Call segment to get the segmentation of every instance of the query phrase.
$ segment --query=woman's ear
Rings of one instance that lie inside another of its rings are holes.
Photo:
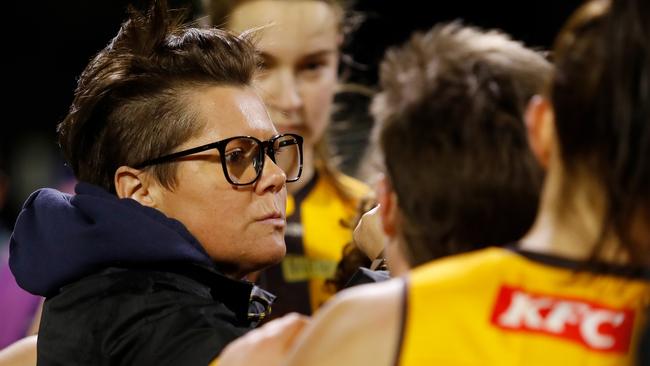
[[[524,118],[525,120],[529,145],[533,153],[542,167],[547,169],[553,147],[554,129],[554,112],[550,101],[546,98],[536,94],[530,101],[527,107]]]
[[[143,171],[126,166],[121,166],[115,171],[114,182],[117,195],[120,198],[130,198],[140,203],[141,205],[151,207],[156,207],[155,193],[157,190],[148,174],[144,173]]]
[[[390,182],[386,176],[382,176],[379,181],[377,187],[377,197],[379,205],[379,212],[384,233],[391,238],[397,236],[398,216],[397,196],[392,189]]]

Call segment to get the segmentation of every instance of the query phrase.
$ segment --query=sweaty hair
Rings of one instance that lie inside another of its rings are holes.
[[[189,96],[193,90],[209,85],[248,86],[257,67],[257,60],[254,48],[245,35],[237,36],[223,30],[190,28],[182,25],[182,13],[170,14],[165,1],[156,1],[146,15],[130,8],[130,18],[123,23],[117,35],[87,66],[80,77],[69,113],[58,127],[59,141],[68,162],[79,180],[98,185],[114,193],[114,175],[117,168],[124,165],[131,166],[167,153],[200,132],[204,125],[191,107]],[[150,166],[154,177],[168,189],[174,187],[176,164]]]
[[[554,52],[557,68],[550,90],[555,116],[555,124],[563,166],[566,174],[581,174],[600,185],[605,197],[605,210],[599,239],[592,259],[598,258],[604,239],[613,236],[619,240],[625,253],[633,264],[644,265],[649,263],[650,240],[648,226],[650,215],[650,21],[650,3],[646,0],[622,0],[612,1],[599,0],[588,2],[574,14],[556,40]],[[570,179],[567,179],[564,195],[572,195]]]
[[[542,56],[497,31],[485,31],[455,23],[437,26],[428,32],[416,34],[403,46],[388,51],[380,68],[381,92],[372,102],[372,112],[379,127],[379,141],[392,188],[397,195],[401,227],[406,246],[404,251],[411,265],[415,266],[440,257],[493,245],[504,245],[519,239],[530,228],[536,215],[543,174],[527,143],[523,114],[529,99],[544,88],[553,68]]]

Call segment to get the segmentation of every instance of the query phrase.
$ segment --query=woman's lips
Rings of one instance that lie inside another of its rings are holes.
[[[284,216],[279,212],[273,212],[259,217],[256,221],[260,223],[267,224],[279,227],[283,227],[286,226],[286,221]]]

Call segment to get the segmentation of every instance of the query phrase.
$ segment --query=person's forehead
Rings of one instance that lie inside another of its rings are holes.
[[[292,50],[299,50],[305,53],[320,51],[322,47],[336,47],[339,34],[338,25],[338,15],[330,5],[322,1],[311,0],[297,1],[275,0],[258,0],[247,2],[236,8],[230,19],[229,24],[232,29],[237,32],[263,27],[259,32],[257,46],[263,51],[272,51],[279,54]]]
[[[220,86],[210,86],[195,90],[188,97],[189,104],[192,112],[196,114],[197,120],[204,125],[202,131],[197,138],[202,143],[208,143],[235,136],[252,136],[262,139],[267,139],[275,135],[276,131],[260,98],[251,87]]]

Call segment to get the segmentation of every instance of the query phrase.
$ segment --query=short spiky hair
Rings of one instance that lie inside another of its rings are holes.
[[[414,35],[405,45],[388,51],[380,68],[382,92],[373,99],[372,109],[380,134],[380,143],[393,189],[396,193],[403,223],[402,232],[406,240],[406,251],[412,266],[440,257],[491,245],[502,245],[518,239],[528,230],[536,214],[538,197],[541,187],[542,173],[527,144],[523,113],[529,98],[542,90],[552,71],[551,65],[542,56],[497,31],[487,31],[452,23],[435,27],[428,32]]]
[[[171,15],[165,1],[156,1],[146,15],[130,8],[130,18],[123,23],[118,34],[87,66],[81,75],[69,113],[58,127],[59,141],[64,153],[76,176],[80,180],[101,186],[114,193],[114,174],[119,165],[133,166],[141,162],[167,153],[199,132],[203,126],[189,106],[188,93],[193,89],[207,85],[249,86],[257,66],[256,51],[245,35],[237,36],[223,30],[190,28],[182,25],[182,14]],[[175,184],[174,163],[151,167],[156,178],[169,189]]]

